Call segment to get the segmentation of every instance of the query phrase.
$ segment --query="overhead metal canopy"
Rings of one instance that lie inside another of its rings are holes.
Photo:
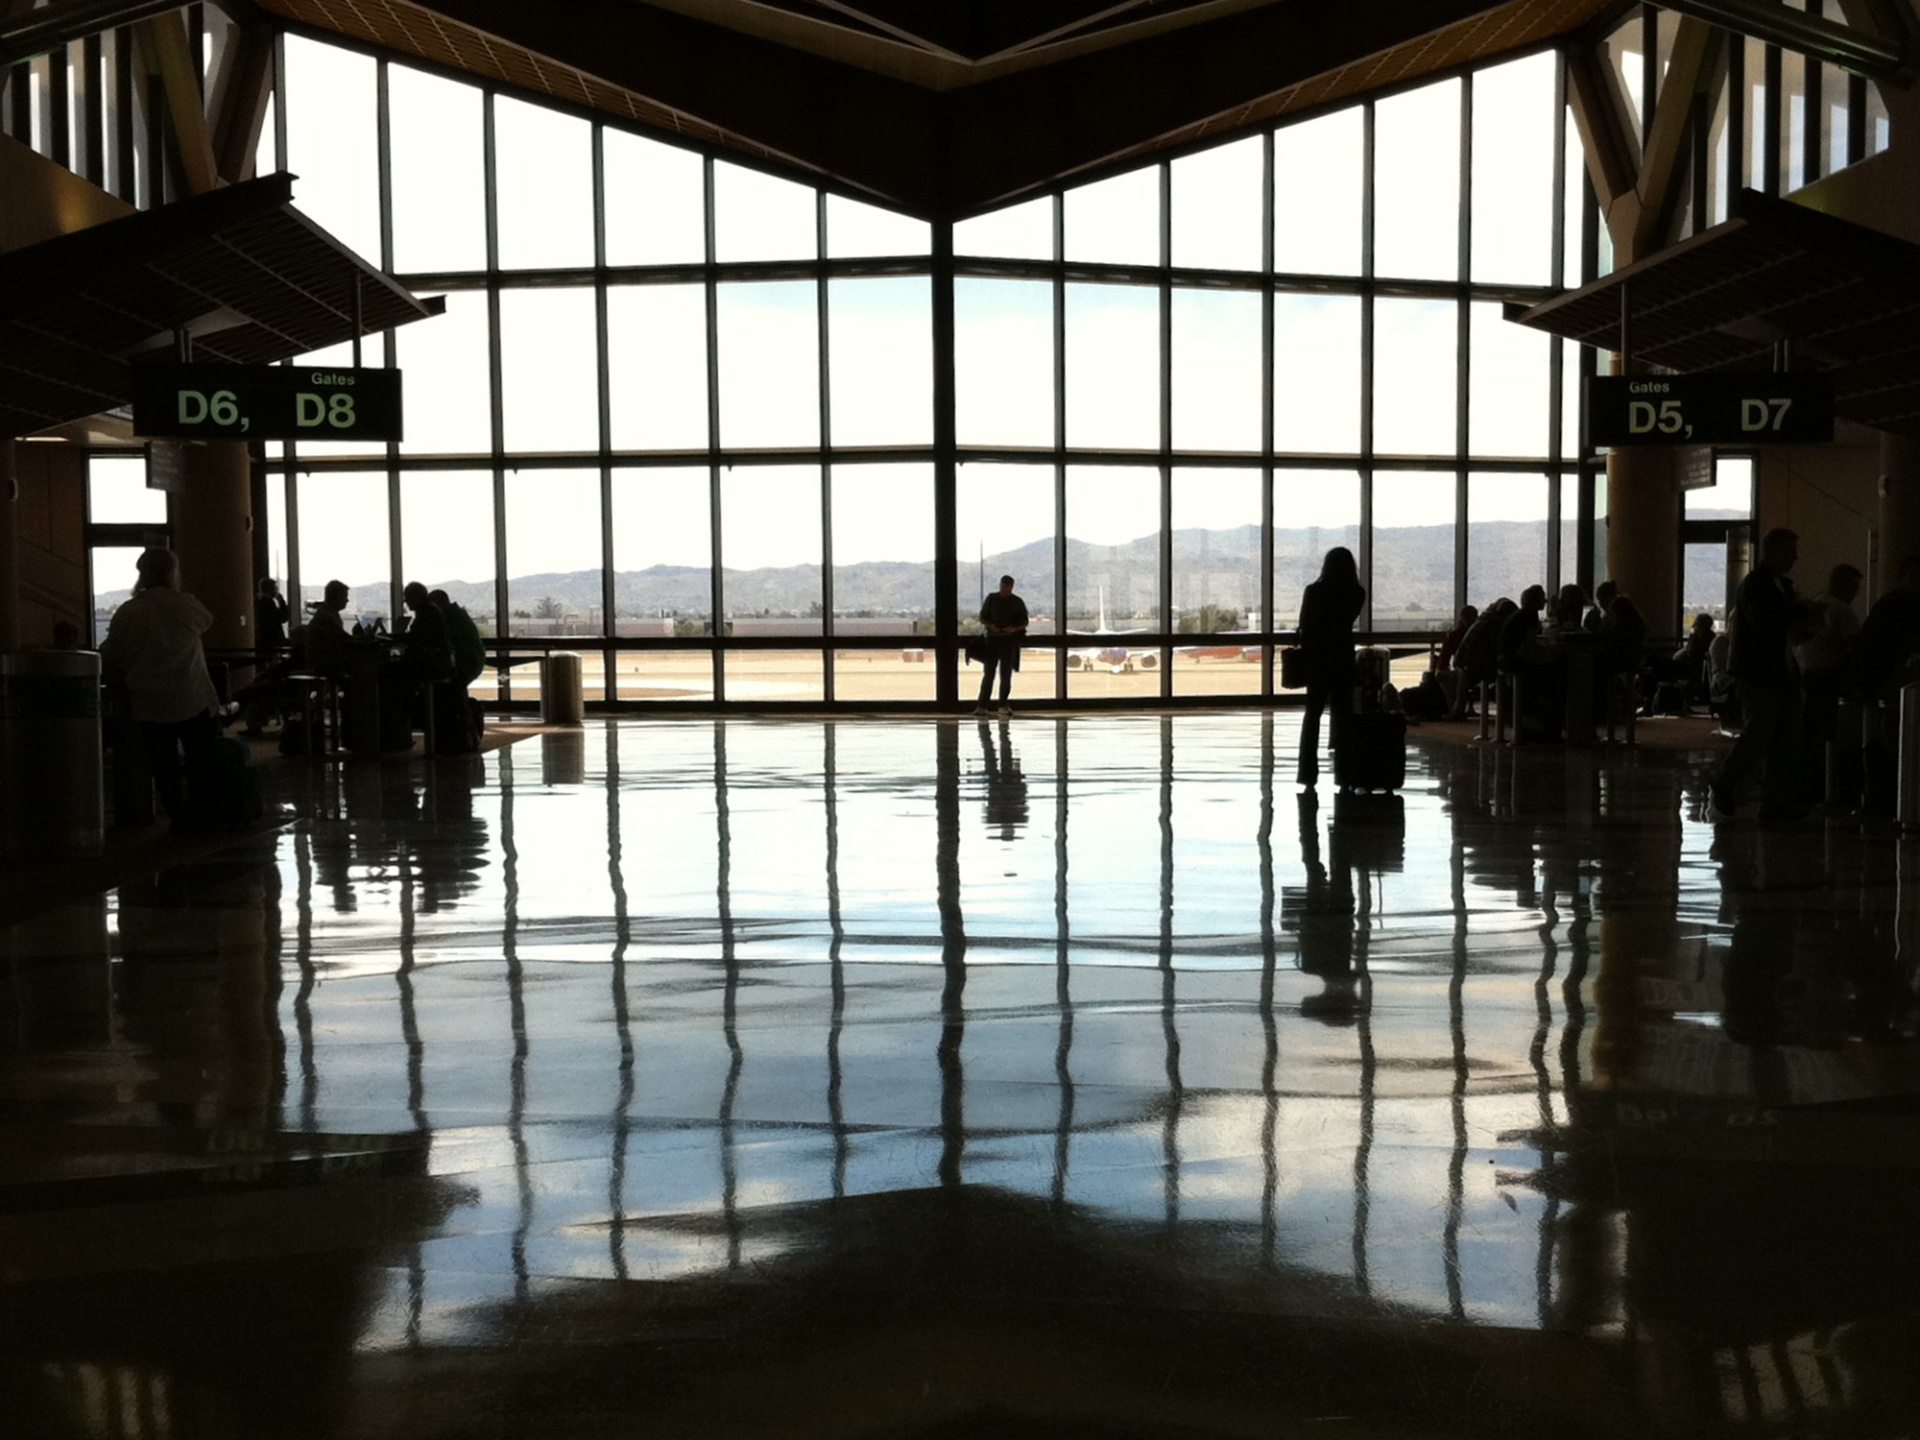
[[[1623,312],[1633,360],[1678,373],[1770,369],[1784,341],[1794,368],[1831,372],[1838,416],[1877,428],[1920,434],[1920,246],[1749,189],[1736,195],[1729,221],[1579,289],[1529,308],[1509,306],[1508,319],[1603,350],[1621,351]]]
[[[179,331],[192,335],[195,359],[242,364],[269,364],[440,313],[444,301],[421,301],[292,207],[292,176],[283,173],[235,185],[0,255],[0,435],[27,435],[125,405],[131,400],[130,366],[142,358],[171,358]]]

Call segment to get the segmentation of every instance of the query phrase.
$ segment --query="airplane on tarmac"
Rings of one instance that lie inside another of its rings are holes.
[[[1146,671],[1158,670],[1160,663],[1160,653],[1157,647],[1145,648],[1122,645],[1104,645],[1096,647],[1068,649],[1066,663],[1068,670],[1090,670],[1104,668],[1113,674],[1133,673],[1136,669]],[[1098,591],[1098,625],[1090,634],[1097,636],[1117,636],[1144,633],[1143,628],[1113,630],[1108,622],[1103,586]]]

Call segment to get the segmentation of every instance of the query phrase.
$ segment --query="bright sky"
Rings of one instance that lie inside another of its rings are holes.
[[[719,421],[723,447],[814,446],[821,440],[823,377],[835,444],[924,446],[932,442],[931,292],[927,277],[836,280],[828,289],[831,373],[820,376],[819,294],[813,281],[724,282],[717,294]],[[476,271],[487,261],[480,90],[389,65],[395,269],[404,274]],[[1476,278],[1545,284],[1549,256],[1554,58],[1545,54],[1477,74],[1471,272]],[[301,208],[371,260],[381,258],[374,61],[292,36],[287,41],[288,164]],[[612,444],[628,449],[704,449],[709,428],[705,296],[698,284],[617,285],[607,293]],[[962,444],[1049,446],[1054,442],[1052,285],[1042,282],[961,277],[956,284],[957,423]],[[558,285],[499,293],[506,449],[591,453],[598,447],[596,314],[592,287]],[[1459,270],[1458,140],[1463,82],[1452,78],[1378,103],[1376,265],[1382,275],[1453,279]],[[503,96],[494,102],[502,267],[582,268],[594,264],[591,125]],[[1158,290],[1077,283],[1066,287],[1067,444],[1156,450],[1160,442]],[[1174,446],[1258,454],[1262,304],[1255,291],[1179,289],[1171,313]],[[1274,437],[1282,450],[1338,454],[1359,446],[1361,303],[1350,296],[1277,295]],[[1281,129],[1274,137],[1276,266],[1283,271],[1355,274],[1359,263],[1361,115],[1357,108]],[[445,315],[397,333],[411,455],[491,451],[486,294],[454,290]],[[1382,453],[1453,453],[1457,305],[1382,296],[1375,308],[1375,447]],[[619,266],[703,259],[702,157],[656,140],[606,130],[606,259]],[[1175,264],[1258,270],[1265,143],[1257,134],[1173,162],[1171,245]],[[1471,312],[1474,454],[1546,453],[1546,343],[1482,305]],[[821,506],[817,466],[736,467],[720,486],[728,566],[818,562]],[[405,570],[428,580],[490,578],[492,481],[476,470],[403,477],[401,519]],[[814,189],[719,159],[711,163],[720,261],[809,260],[819,253],[820,215]],[[707,471],[699,467],[620,472],[613,511],[616,567],[708,563]],[[835,558],[925,560],[933,554],[929,467],[835,468]],[[508,482],[509,573],[598,567],[598,474],[526,470]],[[379,581],[388,569],[384,474],[301,480],[302,578]],[[1063,251],[1070,260],[1156,264],[1160,258],[1160,171],[1154,165],[1067,192]],[[1053,534],[1052,467],[968,464],[960,481],[961,554],[1009,549]],[[1069,478],[1068,533],[1103,545],[1132,540],[1160,526],[1153,469],[1077,468]],[[925,254],[928,225],[838,196],[825,202],[827,249],[834,256]],[[1044,197],[955,227],[958,253],[1048,259],[1054,250],[1054,202]],[[1216,528],[1259,521],[1256,473],[1179,471],[1175,525]],[[1332,466],[1323,485],[1308,472],[1280,472],[1277,525],[1351,525],[1353,472]],[[1423,476],[1381,481],[1400,523],[1451,523],[1451,489]]]

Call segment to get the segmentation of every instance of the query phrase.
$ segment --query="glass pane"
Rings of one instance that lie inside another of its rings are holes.
[[[698,154],[612,128],[603,128],[603,162],[605,193],[606,254],[609,265],[640,265],[701,262],[705,257],[703,160]]]
[[[496,617],[493,479],[488,471],[422,471],[405,473],[400,477],[403,577],[444,591],[470,614],[483,635],[497,634]],[[303,588],[318,596],[318,578],[302,571]]]
[[[1730,131],[1731,104],[1728,85],[1719,82],[1714,88],[1715,100],[1708,133],[1709,173],[1707,179],[1707,226],[1722,223],[1728,216],[1728,184],[1731,136]],[[1720,72],[1724,78],[1726,63],[1724,59],[1719,62]]]
[[[1783,54],[1781,61],[1781,78],[1779,102],[1780,132],[1780,159],[1779,192],[1784,194],[1801,187],[1808,179],[1805,139],[1808,98],[1805,87],[1807,62],[1797,55]]]
[[[1578,525],[1580,478],[1576,473],[1560,476],[1560,517],[1557,540],[1559,548],[1560,579],[1562,584],[1577,582],[1579,561],[1579,529]],[[1470,602],[1477,592],[1470,591]]]
[[[1358,275],[1362,262],[1364,109],[1355,107],[1281,129],[1275,132],[1275,268],[1281,272]]]
[[[1159,168],[1153,166],[1064,192],[1065,257],[1069,260],[1144,265],[1160,264],[1159,201]]]
[[[817,466],[735,467],[722,473],[723,550],[728,633],[738,638],[759,635],[822,635],[822,546],[820,472]],[[810,657],[816,688],[819,682],[820,659],[816,653]]]
[[[1053,288],[1046,282],[962,278],[955,280],[956,430],[960,444],[1050,447],[1055,442]]]
[[[1584,379],[1580,369],[1582,347],[1576,344],[1562,345],[1562,391],[1561,454],[1569,459],[1581,455],[1581,421]]]
[[[1360,476],[1353,470],[1305,470],[1283,469],[1275,471],[1274,525],[1275,627],[1284,629],[1297,623],[1304,587],[1318,577],[1327,550],[1340,545],[1360,555]]]
[[[923,640],[906,635],[897,646],[884,649],[844,649],[833,651],[835,692],[838,702],[854,704],[900,701],[933,701],[937,694],[935,653],[930,637]]]
[[[530,637],[594,636],[602,633],[601,499],[599,471],[551,470],[508,474],[506,481],[507,519],[507,567],[511,635]]]
[[[1160,629],[1159,587],[1160,517],[1160,477],[1158,469],[1134,466],[1070,466],[1067,472],[1067,629],[1078,633],[1120,633]]]
[[[693,636],[711,634],[711,533],[709,472],[705,467],[616,469],[613,473],[613,548],[616,636]],[[700,683],[711,688],[710,669]]]
[[[928,444],[932,439],[932,349],[931,282],[925,277],[833,280],[829,286],[830,415],[834,445]]]
[[[163,526],[167,523],[167,495],[146,485],[146,462],[143,455],[107,456],[95,455],[88,461],[88,520],[95,524],[151,524]]]
[[[706,319],[704,288],[698,285],[611,286],[607,293],[612,447],[617,450],[701,449],[707,447],[709,430]]]
[[[727,699],[737,702],[820,702],[823,698],[822,653],[814,649],[731,651],[724,656]],[[749,633],[770,633],[748,625]]]
[[[590,288],[543,288],[502,290],[500,306],[504,446],[510,452],[593,452],[599,449],[598,354],[594,293]]]
[[[283,595],[288,593],[289,563],[291,558],[287,525],[287,488],[286,477],[280,474],[268,474],[265,486],[267,506],[266,522],[268,541],[268,574],[280,582]]]
[[[954,248],[956,255],[1049,260],[1054,258],[1053,231],[1053,200],[1049,197],[1043,197],[955,223]]]
[[[1308,454],[1358,452],[1361,438],[1362,302],[1358,297],[1281,294],[1275,296],[1274,382],[1275,444],[1278,451]]]
[[[831,475],[835,632],[839,635],[931,635],[934,600],[933,467],[923,464],[836,466]]]
[[[298,476],[296,495],[299,511],[301,602],[319,600],[328,581],[338,579],[348,586],[352,594],[344,618],[350,628],[356,619],[391,618],[391,602],[387,475],[373,472],[327,472]]]
[[[1375,274],[1383,276],[1435,279],[1454,279],[1459,271],[1460,83],[1450,79],[1376,103],[1375,154]]]
[[[1455,478],[1452,474],[1375,472],[1373,484],[1372,583],[1372,625],[1377,630],[1445,630],[1451,627],[1454,611]]]
[[[1890,117],[1880,86],[1880,82],[1869,80],[1867,84],[1867,105],[1866,148],[1869,155],[1881,153],[1890,145]]]
[[[1262,267],[1262,241],[1264,165],[1262,137],[1255,136],[1171,162],[1172,224],[1172,264],[1185,267],[1254,270]]]
[[[589,122],[500,95],[494,103],[499,258],[502,268],[550,268],[591,266],[594,260],[591,139]]]
[[[287,166],[297,177],[293,196],[299,209],[364,258],[377,263],[381,257],[378,176],[376,66],[371,58],[289,34],[285,39],[285,94],[292,99],[287,115]]]
[[[136,547],[94,547],[88,551],[92,575],[92,629],[89,642],[96,648],[104,641],[112,615],[130,596],[137,579],[136,564],[142,549]]]
[[[1821,120],[1820,155],[1824,173],[1833,173],[1848,165],[1848,84],[1846,74],[1815,67],[1819,77],[1819,96],[1817,101]]]
[[[716,255],[721,262],[737,261],[815,259],[818,252],[816,193],[812,188],[723,161],[714,162]]]
[[[1065,288],[1067,442],[1074,447],[1155,449],[1160,443],[1159,298],[1157,290],[1135,286],[1071,284]]]
[[[1177,289],[1172,292],[1172,444],[1177,450],[1260,450],[1262,442],[1261,296],[1246,291]]]
[[[820,444],[818,324],[818,289],[811,281],[722,284],[717,291],[721,441],[724,447],[800,447]]]
[[[964,464],[958,468],[957,489],[958,606],[963,634],[979,631],[978,616],[986,595],[996,589],[1001,574],[1012,574],[1029,611],[1029,635],[1054,634],[1054,541],[1055,533],[1054,469],[1044,465]],[[1053,654],[1025,651],[1012,691],[1015,699],[1051,699],[1055,694]],[[962,663],[959,682],[962,696],[976,692],[982,671]]]
[[[1452,455],[1456,445],[1455,416],[1458,307],[1450,301],[1381,298],[1375,301],[1374,446],[1376,453]]]
[[[1505,320],[1501,304],[1484,302],[1470,305],[1469,451],[1476,456],[1545,457],[1551,433],[1550,393],[1551,336]]]
[[[1222,633],[1260,628],[1261,473],[1256,470],[1175,469],[1172,478],[1172,528],[1173,628],[1180,634]],[[1261,682],[1259,640],[1251,635],[1241,644],[1176,649],[1173,674],[1175,694],[1259,693]]]
[[[1548,498],[1547,479],[1536,475],[1474,474],[1469,477],[1468,504],[1468,602],[1484,608],[1492,599],[1506,595],[1516,599],[1527,586],[1546,583]],[[1573,571],[1563,573],[1563,583],[1572,582]]]
[[[1069,695],[1076,697],[1151,697],[1160,694],[1160,646],[1144,641],[1131,643],[1124,637],[1161,628],[1158,577],[1161,530],[1159,522],[1160,478],[1158,470],[1144,467],[1074,466],[1067,471],[1067,630],[1101,639],[1069,647],[1067,657]]]
[[[1745,140],[1745,164],[1743,168],[1743,185],[1758,190],[1769,190],[1766,168],[1765,119],[1767,113],[1765,77],[1765,43],[1750,37],[1745,40],[1743,68],[1742,121]]]
[[[828,251],[830,258],[917,256],[928,254],[931,248],[931,228],[926,222],[892,211],[835,195],[828,195],[827,201]]]
[[[402,373],[405,435],[401,451],[410,454],[488,453],[492,450],[491,392],[487,298],[483,292],[465,291],[447,294],[445,314],[410,324],[395,333],[397,360]]]
[[[702,649],[615,652],[615,681],[617,697],[622,700],[709,701],[714,699],[712,650]]]
[[[1749,457],[1718,457],[1715,462],[1715,485],[1685,492],[1685,515],[1690,520],[1722,519],[1743,521],[1752,519],[1754,463]]]
[[[1534,284],[1551,283],[1553,143],[1553,111],[1557,54],[1549,51],[1475,73],[1473,84],[1472,274],[1475,279]]]
[[[1586,173],[1584,151],[1570,108],[1566,118],[1565,156],[1563,160],[1566,182],[1562,220],[1564,239],[1562,285],[1566,288],[1577,288],[1582,282],[1583,263],[1581,221],[1586,203]]]
[[[392,64],[388,71],[391,146],[394,264],[399,271],[483,270],[486,266],[482,96],[479,89]]]

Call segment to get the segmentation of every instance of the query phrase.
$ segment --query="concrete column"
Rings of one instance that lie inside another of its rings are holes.
[[[1920,437],[1882,432],[1880,445],[1878,562],[1873,579],[1877,598],[1899,584],[1899,567],[1905,558],[1920,554]]]
[[[1607,457],[1607,574],[1636,605],[1656,638],[1679,635],[1680,496],[1675,482],[1673,450],[1667,447],[1614,448]]]
[[[247,446],[241,442],[220,441],[183,446],[183,484],[169,499],[173,550],[179,555],[183,588],[197,596],[213,614],[213,626],[204,638],[208,649],[251,649],[254,643],[250,461]]]
[[[9,437],[0,437],[0,654],[19,650],[20,641],[19,485],[14,469],[15,441]]]

